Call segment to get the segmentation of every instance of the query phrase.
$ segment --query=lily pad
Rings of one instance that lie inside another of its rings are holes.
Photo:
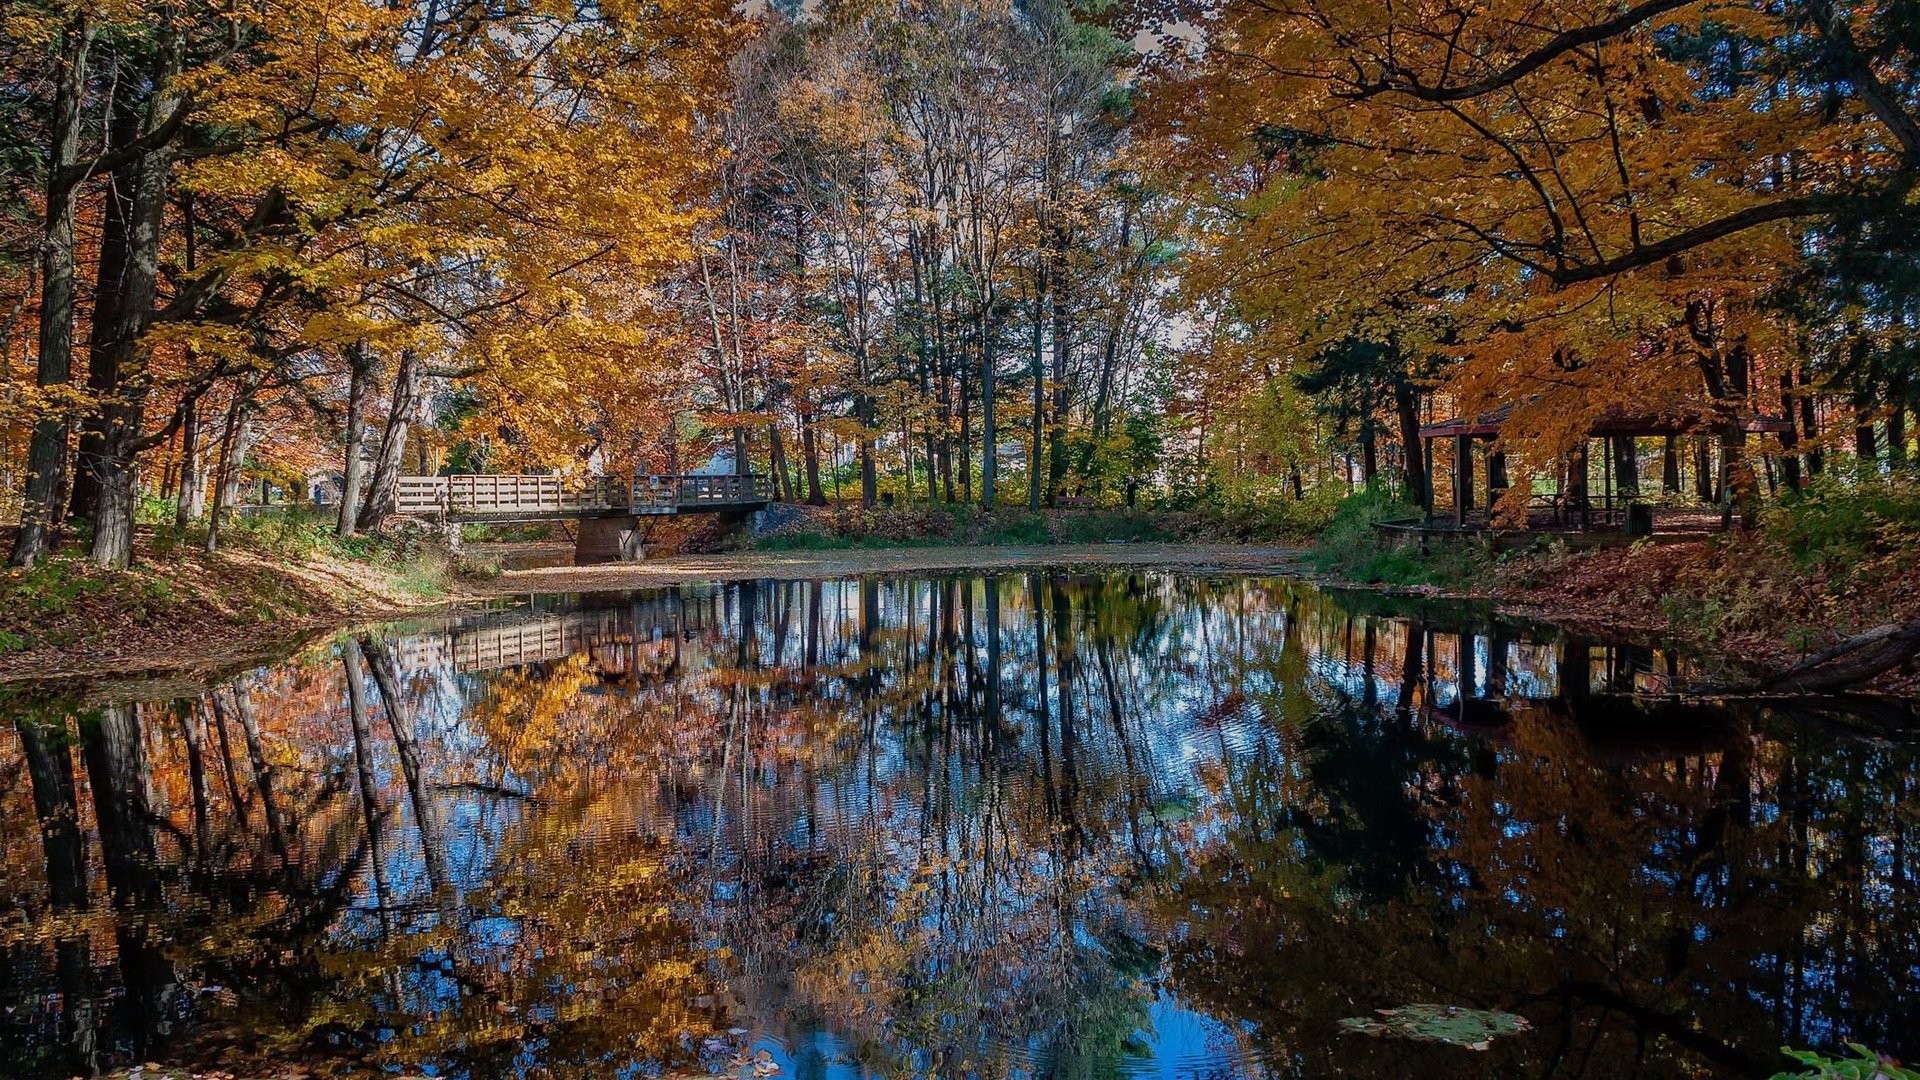
[[[1493,1038],[1532,1030],[1530,1023],[1524,1018],[1510,1013],[1422,1003],[1416,1003],[1397,1008],[1379,1009],[1374,1017],[1349,1017],[1339,1021],[1341,1027],[1352,1033],[1444,1043],[1482,1051],[1488,1049]]]

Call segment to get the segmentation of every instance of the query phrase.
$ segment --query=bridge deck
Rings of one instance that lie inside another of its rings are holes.
[[[497,521],[666,515],[755,510],[771,501],[764,478],[756,476],[641,475],[628,482],[616,477],[567,478],[536,475],[401,476],[396,489],[397,513],[440,516],[450,520],[490,520]]]

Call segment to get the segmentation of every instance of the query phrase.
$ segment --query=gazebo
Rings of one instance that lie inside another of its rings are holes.
[[[1534,497],[1544,502],[1539,522],[1530,511],[1527,528],[1590,530],[1625,522],[1627,506],[1640,500],[1637,451],[1633,440],[1643,437],[1675,438],[1713,432],[1720,422],[1698,413],[1634,415],[1615,408],[1594,421],[1578,447],[1564,457],[1553,494]],[[1509,488],[1506,454],[1493,448],[1515,407],[1511,404],[1473,418],[1453,418],[1419,428],[1429,483],[1421,494],[1424,529],[1447,528],[1460,531],[1490,526],[1491,508]],[[1436,523],[1435,443],[1452,440],[1452,525]],[[1750,415],[1740,421],[1746,433],[1791,433],[1791,423],[1787,419]],[[1613,451],[1602,455],[1602,482],[1597,499],[1590,490],[1589,445],[1597,438]],[[1486,496],[1483,504],[1476,497],[1476,471],[1483,471]],[[1670,489],[1677,485],[1671,456],[1665,480]],[[1486,443],[1476,470],[1475,444]],[[1476,510],[1481,504],[1488,510],[1484,524]]]

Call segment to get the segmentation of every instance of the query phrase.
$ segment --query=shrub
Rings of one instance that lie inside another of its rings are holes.
[[[1785,496],[1765,515],[1765,534],[1802,568],[1825,568],[1848,572],[1857,569],[1871,570],[1876,562],[1889,556],[1908,557],[1920,542],[1920,481],[1906,474],[1883,475],[1874,469],[1828,470],[1801,492]]]
[[[1427,554],[1407,549],[1385,537],[1375,527],[1376,523],[1419,517],[1419,510],[1374,487],[1340,500],[1331,521],[1315,544],[1314,561],[1317,568],[1352,581],[1375,584],[1457,586],[1471,583],[1491,560],[1484,546],[1469,542],[1432,546]]]
[[[1776,1073],[1772,1080],[1920,1080],[1920,1072],[1903,1067],[1896,1061],[1881,1057],[1862,1044],[1850,1043],[1847,1048],[1852,1052],[1847,1057],[1831,1057],[1815,1052],[1783,1048],[1783,1053],[1803,1067],[1800,1071]]]

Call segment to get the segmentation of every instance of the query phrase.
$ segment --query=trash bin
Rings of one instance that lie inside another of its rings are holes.
[[[1633,503],[1628,506],[1625,524],[1625,535],[1633,537],[1651,536],[1653,532],[1653,507],[1646,503]]]

